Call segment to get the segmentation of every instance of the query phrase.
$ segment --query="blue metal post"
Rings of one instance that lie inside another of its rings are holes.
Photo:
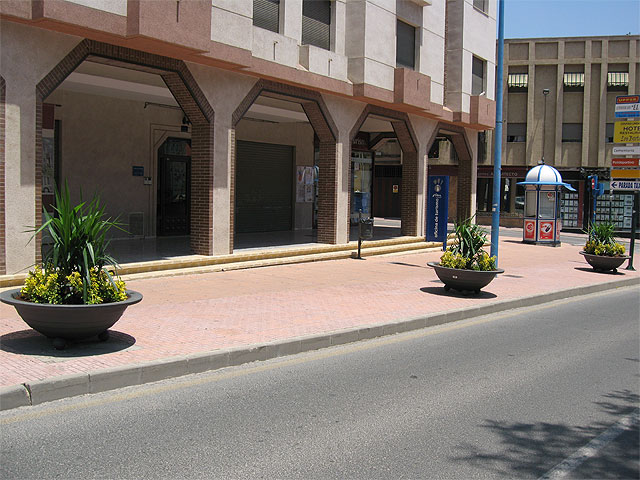
[[[498,252],[499,230],[501,191],[501,161],[502,145],[503,109],[503,67],[504,45],[504,0],[499,0],[498,9],[498,34],[497,57],[496,102],[496,125],[494,133],[494,163],[493,186],[492,216],[491,237],[491,256],[496,256],[496,267],[498,264]]]

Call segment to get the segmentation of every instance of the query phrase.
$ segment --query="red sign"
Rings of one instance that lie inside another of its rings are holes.
[[[534,241],[535,239],[535,220],[525,220],[524,223],[524,239],[526,240],[530,240]]]
[[[553,240],[554,234],[554,221],[541,221],[539,225],[539,240]]]
[[[640,96],[638,95],[630,95],[626,96],[617,96],[616,99],[616,104],[638,103],[640,102]]]
[[[615,167],[636,167],[640,166],[640,159],[638,158],[613,158],[612,161],[612,166]]]

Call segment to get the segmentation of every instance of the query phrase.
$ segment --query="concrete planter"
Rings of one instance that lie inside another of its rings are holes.
[[[490,271],[479,271],[463,269],[446,268],[435,262],[429,262],[428,265],[434,269],[439,279],[445,284],[444,289],[447,291],[453,289],[463,292],[465,291],[479,293],[481,289],[487,285],[495,278],[497,274],[504,273],[504,269],[498,269]]]
[[[595,271],[604,271],[602,272],[611,271],[616,272],[618,267],[620,267],[624,261],[629,259],[629,256],[609,256],[589,254],[581,250],[580,254],[584,256],[587,262],[592,266]]]
[[[0,301],[15,307],[19,315],[31,328],[52,339],[54,347],[60,349],[65,347],[67,340],[80,340],[96,336],[103,341],[108,338],[108,329],[114,325],[122,315],[127,307],[141,301],[143,296],[138,292],[127,290],[128,297],[126,301],[93,305],[64,305],[40,304],[23,301],[19,297],[20,288],[5,291],[0,293]]]

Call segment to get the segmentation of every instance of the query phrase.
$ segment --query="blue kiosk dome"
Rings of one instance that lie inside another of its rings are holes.
[[[524,182],[519,182],[520,185],[555,186],[563,186],[571,191],[576,191],[570,184],[563,182],[562,177],[558,170],[551,166],[543,164],[541,164],[528,171]]]

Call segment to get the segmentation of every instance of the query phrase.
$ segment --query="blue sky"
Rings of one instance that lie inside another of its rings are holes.
[[[578,36],[625,35],[629,33],[636,35],[640,33],[640,0],[505,0],[505,38],[557,37]]]

